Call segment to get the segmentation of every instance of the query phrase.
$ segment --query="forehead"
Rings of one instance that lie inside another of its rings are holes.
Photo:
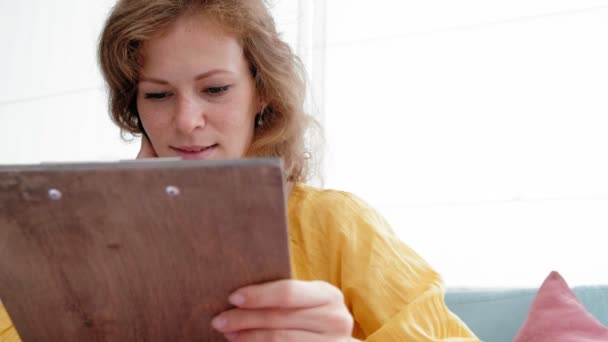
[[[245,59],[242,46],[237,36],[211,20],[207,20],[203,17],[191,15],[179,18],[164,31],[155,37],[143,43],[140,51],[142,59],[142,66],[144,70],[181,66],[188,67],[221,67],[227,69],[240,69]]]

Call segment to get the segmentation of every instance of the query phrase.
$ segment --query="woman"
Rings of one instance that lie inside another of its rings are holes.
[[[309,161],[304,146],[305,132],[311,121],[303,111],[305,87],[301,63],[286,43],[279,38],[274,23],[263,0],[123,0],[118,2],[107,22],[102,35],[99,50],[101,69],[110,89],[110,105],[113,118],[122,129],[143,136],[139,158],[180,156],[187,159],[231,159],[247,157],[282,157],[291,194],[288,205],[290,245],[293,279],[252,286],[238,290],[226,299],[236,307],[215,317],[211,325],[231,341],[457,341],[478,341],[459,319],[448,310],[443,300],[444,292],[440,277],[414,252],[399,241],[385,221],[373,210],[353,195],[343,192],[318,190],[304,185],[309,173]],[[8,327],[8,334],[16,334]]]

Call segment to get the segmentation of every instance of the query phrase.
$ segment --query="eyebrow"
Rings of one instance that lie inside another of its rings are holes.
[[[213,76],[217,74],[232,74],[232,72],[227,70],[219,69],[214,69],[198,75],[193,79],[196,81],[207,78]],[[170,84],[167,81],[157,78],[143,76],[140,78],[140,82],[150,82],[165,85]]]

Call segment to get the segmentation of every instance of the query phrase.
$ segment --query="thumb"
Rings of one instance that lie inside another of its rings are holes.
[[[154,149],[150,141],[146,135],[144,134],[141,139],[141,147],[136,159],[157,158],[158,156],[154,150]]]

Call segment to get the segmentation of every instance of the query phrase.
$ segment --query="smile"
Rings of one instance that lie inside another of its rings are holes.
[[[193,160],[209,159],[213,155],[217,148],[219,144],[212,144],[214,145],[202,146],[185,146],[175,147],[171,146],[171,149],[175,151],[178,155],[184,159]]]

